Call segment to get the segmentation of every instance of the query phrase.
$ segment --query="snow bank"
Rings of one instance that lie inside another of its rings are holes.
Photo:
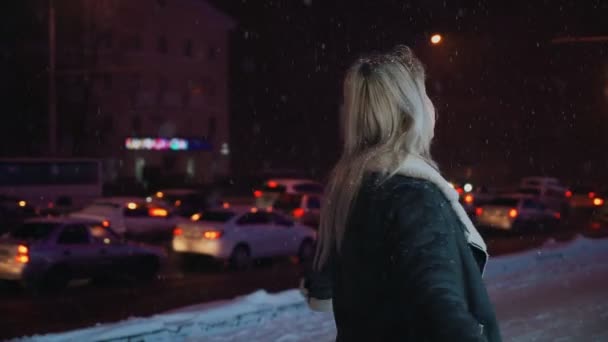
[[[335,337],[335,328],[332,314],[313,313],[309,310],[298,290],[289,290],[275,294],[269,294],[264,291],[260,291],[229,301],[198,305],[146,318],[134,318],[119,323],[103,325],[72,332],[25,338],[24,341],[183,341],[311,341],[332,341]],[[598,260],[606,260],[606,256],[598,257],[599,253],[608,255],[608,240],[592,240],[580,237],[568,242],[549,241],[540,248],[516,254],[491,258],[484,276],[491,294],[494,293],[498,296],[527,287],[533,288],[543,280],[550,280],[562,273],[574,274],[586,266],[586,273],[595,265],[603,266],[608,275],[607,263],[597,263]],[[506,328],[518,325],[513,321],[507,321]]]

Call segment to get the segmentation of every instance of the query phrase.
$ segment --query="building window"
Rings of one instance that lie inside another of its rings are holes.
[[[191,39],[189,39],[185,41],[184,46],[184,56],[188,57],[192,57],[193,44]]]
[[[110,90],[112,87],[112,75],[108,73],[106,74],[104,74],[103,79],[104,89],[106,90]]]
[[[212,116],[208,120],[208,137],[211,141],[215,137],[217,126],[216,118]]]
[[[133,50],[138,51],[140,51],[142,48],[142,40],[140,35],[135,35],[133,38]]]
[[[208,56],[207,56],[209,60],[215,60],[217,57],[217,49],[213,47],[209,47],[208,50]]]
[[[162,36],[158,38],[158,52],[164,54],[166,54],[168,51],[168,42],[166,37],[164,36]]]

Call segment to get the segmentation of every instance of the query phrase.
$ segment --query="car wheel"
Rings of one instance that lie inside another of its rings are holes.
[[[140,261],[136,263],[134,273],[137,279],[143,281],[150,281],[154,280],[159,271],[160,267],[159,261],[157,257],[149,256],[151,257],[146,257],[141,259]]]
[[[233,251],[230,258],[230,265],[232,269],[238,270],[242,270],[246,269],[250,267],[252,263],[251,254],[248,246],[242,244],[236,246]]]
[[[298,259],[300,264],[305,264],[310,263],[314,259],[315,249],[313,242],[309,239],[305,239],[301,244],[298,251]]]
[[[67,286],[71,279],[70,271],[67,266],[59,265],[57,266],[53,266],[46,274],[42,281],[41,285],[47,289],[54,291],[58,291],[63,289]]]

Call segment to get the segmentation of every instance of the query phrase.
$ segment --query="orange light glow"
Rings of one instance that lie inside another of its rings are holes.
[[[149,216],[156,217],[166,217],[168,216],[168,212],[166,209],[160,208],[150,208],[149,211]]]
[[[18,202],[19,207],[25,207],[27,204],[27,202],[23,200],[22,200]]]
[[[476,210],[476,216],[481,216],[483,213],[483,208],[479,207],[477,207]]]
[[[200,213],[196,213],[194,214],[189,218],[193,221],[197,221],[201,219],[201,215]]]
[[[175,236],[179,236],[183,235],[183,229],[179,227],[175,227],[173,231],[173,235]]]
[[[250,210],[251,213],[256,213],[258,212],[258,208],[254,207],[253,206]]]
[[[175,206],[177,207],[181,206],[182,202],[181,200],[176,200],[174,203]]]
[[[293,210],[293,215],[295,218],[299,218],[303,217],[305,213],[304,209],[301,208],[297,208]]]
[[[29,251],[28,247],[24,245],[18,245],[18,249],[17,250],[19,254],[27,254]]]
[[[571,198],[573,194],[570,190],[569,190],[565,192],[565,196],[568,198]]]
[[[593,204],[596,206],[602,206],[604,204],[604,200],[601,198],[596,198],[593,200]]]
[[[28,255],[18,255],[17,257],[16,255],[16,260],[21,263],[25,264],[29,262],[29,260],[30,260]]]
[[[165,197],[164,196],[164,193],[159,191],[159,192],[156,193],[156,197],[161,198]]]
[[[228,202],[224,202],[222,205],[222,206],[224,209],[228,209],[230,208],[230,204]]]
[[[133,202],[129,202],[127,205],[127,208],[131,210],[133,210],[137,209],[137,204]]]
[[[274,188],[278,187],[278,183],[275,181],[269,181],[267,184],[269,188]]]
[[[596,196],[597,195],[593,192],[589,192],[588,194],[588,198],[591,199],[595,198]]]
[[[469,194],[465,196],[465,203],[470,204],[472,204],[474,200],[474,196]]]
[[[516,218],[518,215],[518,211],[515,209],[511,209],[509,212],[509,217],[512,218]]]
[[[222,232],[218,231],[206,231],[202,234],[205,239],[214,240],[218,239],[222,236]]]
[[[443,38],[440,34],[436,34],[432,35],[430,40],[432,44],[436,45],[442,42]]]
[[[103,220],[102,222],[102,226],[106,228],[109,227],[110,227],[110,221],[106,220]]]
[[[258,198],[262,197],[263,193],[261,192],[263,191],[258,190],[254,191],[254,197]]]

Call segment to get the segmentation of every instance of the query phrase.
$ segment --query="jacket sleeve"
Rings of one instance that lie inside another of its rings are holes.
[[[305,273],[305,275],[300,284],[300,290],[306,299],[310,309],[321,312],[329,312],[333,311],[333,306],[332,299],[333,295],[332,276],[333,254],[326,263],[320,270],[308,269]]]
[[[434,341],[482,342],[487,340],[483,333],[483,327],[468,310],[466,301],[461,284],[463,280],[463,272],[458,249],[456,235],[462,232],[453,230],[454,224],[447,224],[443,210],[450,210],[450,203],[442,196],[429,189],[423,188],[405,192],[398,200],[398,206],[395,210],[395,221],[393,245],[390,252],[392,264],[396,273],[396,278],[405,295],[399,298],[403,305],[414,305],[430,328],[429,335]]]

